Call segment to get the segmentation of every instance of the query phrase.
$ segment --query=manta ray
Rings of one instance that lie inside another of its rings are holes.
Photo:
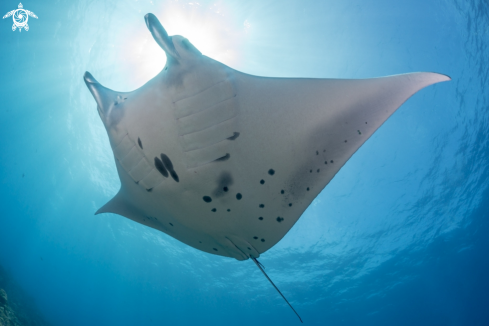
[[[315,198],[361,145],[412,95],[428,85],[450,80],[448,76],[436,73],[422,72],[367,79],[270,78],[242,73],[204,55],[185,38],[177,35],[169,36],[154,14],[146,14],[145,22],[154,39],[166,54],[167,62],[162,71],[142,87],[131,92],[117,92],[103,86],[87,71],[83,78],[96,102],[99,115],[107,131],[121,183],[119,193],[95,213],[114,213],[160,231],[192,247],[208,253],[243,260],[252,259],[277,290],[257,259],[284,237]]]

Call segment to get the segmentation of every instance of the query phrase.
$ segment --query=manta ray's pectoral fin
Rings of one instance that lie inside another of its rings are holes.
[[[96,211],[95,214],[96,215],[104,213],[112,213],[120,215],[133,220],[138,221],[142,220],[142,215],[135,209],[129,205],[128,205],[121,194],[121,190],[116,196],[115,196],[103,206]]]
[[[255,257],[251,256],[250,257],[257,266],[269,281],[282,297],[294,312],[298,317],[301,322],[302,323],[303,323],[302,319],[285,297],[273,282],[269,277],[264,270],[264,267]]]
[[[179,55],[175,48],[171,37],[168,36],[168,34],[154,14],[149,13],[144,16],[147,27],[160,47],[164,50],[167,56],[167,61],[178,61]]]

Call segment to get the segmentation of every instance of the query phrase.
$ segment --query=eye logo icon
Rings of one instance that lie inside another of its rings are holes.
[[[5,15],[3,16],[3,20],[4,19],[8,17],[13,16],[13,20],[14,24],[12,26],[12,31],[14,31],[18,28],[20,33],[23,27],[27,32],[29,29],[29,27],[27,23],[28,21],[28,16],[30,16],[37,19],[38,18],[33,12],[23,9],[23,5],[19,2],[18,9],[10,11]]]

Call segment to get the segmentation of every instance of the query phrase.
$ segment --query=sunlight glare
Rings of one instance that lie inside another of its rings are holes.
[[[170,36],[175,35],[181,35],[185,37],[198,49],[205,55],[230,66],[236,65],[239,61],[240,46],[246,34],[247,26],[233,19],[230,8],[218,3],[208,6],[203,6],[196,2],[185,3],[178,1],[174,1],[155,11],[154,12]],[[134,83],[140,86],[159,73],[166,63],[166,57],[163,51],[155,42],[145,26],[140,26],[129,39],[131,41],[123,52],[123,62],[132,66]]]

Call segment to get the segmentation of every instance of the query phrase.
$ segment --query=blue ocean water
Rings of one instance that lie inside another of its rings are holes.
[[[417,71],[435,71],[451,76],[453,81],[430,86],[411,97],[356,153],[317,198],[281,242],[261,256],[268,273],[308,325],[489,325],[489,181],[489,3],[484,0],[424,0],[232,1],[79,1],[25,1],[23,7],[35,13],[39,19],[29,18],[30,31],[12,32],[12,18],[2,20],[0,27],[0,169],[0,266],[7,270],[31,297],[50,323],[60,325],[296,325],[300,322],[251,261],[242,262],[197,251],[162,233],[113,214],[94,216],[94,212],[116,193],[120,185],[106,133],[93,100],[81,77],[88,70],[105,86],[121,91],[134,90],[159,72],[166,60],[146,29],[143,17],[148,11],[157,15],[170,34],[183,34],[205,54],[246,73],[265,76],[336,78],[366,78]],[[18,7],[17,1],[1,1],[2,15]]]

